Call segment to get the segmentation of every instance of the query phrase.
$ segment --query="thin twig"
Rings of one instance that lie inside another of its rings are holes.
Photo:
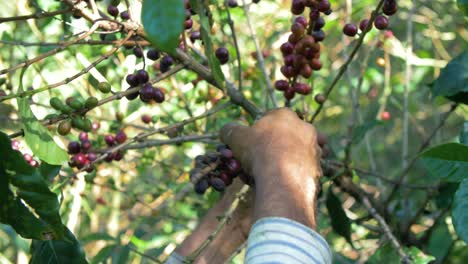
[[[128,145],[127,147],[123,148],[123,150],[134,149],[144,149],[159,146],[165,145],[178,144],[188,142],[192,142],[201,141],[207,139],[214,139],[218,138],[218,133],[210,133],[212,134],[183,136],[165,140],[148,140],[144,142]]]
[[[234,44],[236,52],[236,54],[238,65],[238,81],[239,85],[237,89],[242,90],[242,71],[241,56],[237,38],[233,20],[232,20],[228,5],[227,6],[227,1],[225,1],[225,7],[227,14],[228,20],[228,24],[230,27]]]
[[[60,10],[49,12],[39,12],[29,15],[19,16],[2,18],[1,16],[0,19],[0,24],[5,22],[18,21],[26,20],[31,19],[39,19],[56,16],[57,15],[65,14],[71,12],[71,10],[69,7],[68,9]]]

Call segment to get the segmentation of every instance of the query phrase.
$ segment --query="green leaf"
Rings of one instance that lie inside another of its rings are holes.
[[[439,221],[433,229],[430,236],[427,249],[427,252],[435,257],[438,263],[442,263],[442,260],[446,257],[449,252],[453,242],[450,232],[447,225],[444,221]]]
[[[414,247],[408,248],[404,248],[404,251],[409,255],[412,260],[412,263],[417,264],[427,264],[436,259],[432,256],[424,254],[420,249],[413,246]]]
[[[461,144],[468,145],[468,121],[465,121],[461,132],[460,131],[460,135],[459,139]]]
[[[459,187],[459,183],[442,183],[439,188],[437,196],[435,198],[435,202],[438,208],[442,209],[450,207],[452,203],[454,194],[458,188]]]
[[[439,77],[431,88],[434,96],[444,96],[453,101],[468,104],[468,51],[466,51],[461,54],[452,60],[441,72]]]
[[[117,246],[118,245],[110,245],[101,249],[97,255],[95,256],[91,262],[91,264],[97,264],[102,262],[109,258]]]
[[[331,224],[334,231],[346,239],[346,241],[352,245],[351,236],[351,223],[344,210],[343,210],[341,201],[339,199],[333,192],[330,187],[328,191],[326,202],[326,206],[328,210],[331,221]]]
[[[51,134],[36,118],[30,108],[29,99],[18,97],[17,100],[19,111],[22,121],[24,134],[26,142],[36,156],[49,164],[56,165],[60,165],[68,159],[68,154],[55,143]],[[22,90],[20,87],[20,93]]]
[[[391,243],[387,243],[382,246],[380,246],[378,250],[370,257],[366,263],[369,264],[383,264],[381,263],[390,264],[400,264],[400,257],[390,244]]]
[[[468,16],[468,0],[457,0],[457,4],[459,8],[465,16]]]
[[[73,234],[65,226],[65,240],[43,241],[34,240],[31,245],[31,252],[32,256],[29,264],[41,264],[45,263],[52,264],[84,264],[88,263],[85,257],[84,252],[79,243]]]
[[[0,197],[0,221],[12,225],[22,236],[26,238],[45,239],[51,235],[55,239],[62,239],[64,234],[63,231],[63,226],[59,212],[59,204],[57,196],[49,190],[46,180],[46,176],[41,175],[41,170],[30,166],[24,159],[21,153],[12,149],[9,137],[0,131],[0,152],[5,155],[0,161],[0,187],[2,190]],[[30,212],[23,204],[24,202],[33,209],[39,219]],[[16,197],[9,189],[10,184],[16,187]],[[51,171],[50,168],[43,170]]]
[[[384,122],[378,120],[374,120],[372,121],[371,121],[356,127],[353,131],[352,140],[353,144],[357,144],[362,141],[367,133],[375,127],[384,124]]]
[[[83,244],[86,244],[91,242],[100,240],[109,241],[117,241],[117,239],[106,233],[93,233],[86,236],[85,236],[80,239]]]
[[[468,209],[467,211],[468,205],[468,179],[464,179],[460,185],[459,188],[455,194],[453,207],[452,210],[452,218],[454,227],[459,237],[465,241],[465,243],[468,243]]]
[[[451,182],[458,182],[468,177],[467,170],[468,172],[468,146],[456,143],[449,143],[441,145],[432,148],[426,151],[420,155],[427,169],[435,176],[443,180]]]
[[[184,29],[185,13],[185,9],[184,0],[145,0],[143,1],[141,18],[148,40],[159,50],[172,54],[179,45],[179,38]]]
[[[209,19],[205,13],[205,8],[201,5],[197,5],[198,9],[196,10],[200,17],[200,23],[201,27],[200,30],[205,49],[205,54],[207,57],[213,76],[216,81],[218,85],[223,86],[224,82],[224,75],[221,69],[221,67],[218,59],[216,58],[210,34],[211,30]]]
[[[128,245],[126,246],[121,247],[120,252],[118,256],[118,260],[117,263],[120,264],[126,264],[128,263],[128,259],[130,254],[130,248]]]

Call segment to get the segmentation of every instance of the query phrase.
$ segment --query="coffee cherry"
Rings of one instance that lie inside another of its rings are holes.
[[[69,134],[71,130],[71,122],[67,120],[60,122],[60,124],[58,126],[57,130],[60,135],[64,136]]]
[[[314,28],[315,31],[319,30],[325,26],[325,19],[324,21],[323,17],[318,17],[318,18],[315,23]]]
[[[393,15],[398,11],[398,7],[396,1],[397,0],[385,0],[384,5],[383,4],[382,10],[384,14],[389,16]]]
[[[191,19],[187,19],[189,20],[185,20],[184,23],[184,27],[186,30],[191,29],[193,25],[193,20]]]
[[[138,70],[136,74],[136,78],[138,79],[139,84],[144,84],[148,82],[149,81],[149,77],[148,72],[142,69],[140,70]]]
[[[302,16],[298,16],[297,18],[296,16],[295,23],[298,23],[304,26],[305,27],[309,26],[308,25],[308,22],[306,18]]]
[[[90,141],[88,140],[84,140],[83,142],[82,140],[81,147],[83,152],[86,152],[90,150],[92,146]]]
[[[314,97],[315,100],[318,104],[322,104],[326,101],[326,97],[322,94],[318,94]]]
[[[137,86],[139,85],[139,81],[136,75],[134,74],[130,74],[126,76],[126,82],[132,87]]]
[[[294,92],[297,93],[304,95],[305,95],[309,94],[312,90],[310,86],[304,83],[296,83],[293,87]]]
[[[365,19],[361,20],[361,21],[359,25],[359,28],[363,33],[367,27],[369,23],[369,20],[368,19]]]
[[[70,141],[67,147],[69,155],[70,154],[76,154],[80,152],[81,151],[81,147],[79,142],[75,141],[72,141],[71,143]]]
[[[100,82],[97,87],[97,89],[103,93],[109,93],[111,90],[111,85],[107,82]]]
[[[80,132],[79,137],[78,137],[81,142],[89,140],[88,134],[85,132]]]
[[[238,6],[238,4],[236,0],[228,0],[227,3],[228,6],[232,8],[234,8]]]
[[[386,111],[383,111],[381,114],[381,120],[386,121],[390,120],[391,119],[391,115],[390,112]]]
[[[202,179],[196,183],[194,188],[196,193],[201,195],[205,193],[209,186],[208,180],[206,179]]]
[[[165,56],[161,59],[161,67],[165,66],[169,67],[173,65],[174,61],[174,60],[171,56],[167,55]]]
[[[311,77],[312,76],[312,72],[313,72],[311,67],[307,64],[305,65],[304,65],[300,71],[300,73],[303,77],[307,79]]]
[[[231,185],[233,181],[233,178],[228,174],[224,172],[221,172],[219,175],[219,179],[221,179],[224,183],[227,186]]]
[[[229,54],[228,50],[224,47],[219,47],[215,52],[215,54],[220,63],[223,64],[227,63],[229,60]]]
[[[122,160],[123,158],[123,154],[120,150],[116,152],[113,156],[113,160],[118,161]]]
[[[220,151],[219,151],[223,158],[230,159],[234,158],[233,157],[233,153],[230,149],[226,148],[224,149],[223,149]]]
[[[150,49],[147,53],[147,57],[151,60],[155,60],[159,59],[160,55],[158,51],[154,49]]]
[[[122,131],[120,131],[116,134],[115,139],[118,143],[122,144],[123,143],[127,140],[127,136],[125,132],[121,130]]]
[[[35,167],[39,167],[39,165],[38,161],[34,160],[31,160],[29,163],[30,166]]]
[[[196,40],[201,39],[201,36],[199,31],[192,31],[190,35],[190,39],[193,44]]]
[[[330,10],[331,5],[329,1],[327,0],[322,0],[318,2],[318,6],[317,7],[320,12],[324,12],[324,13]]]
[[[312,34],[312,35],[317,43],[318,42],[319,42],[324,40],[325,36],[325,34],[323,30],[318,30],[320,31],[314,31]]]
[[[286,91],[289,87],[289,85],[288,81],[284,80],[279,80],[275,82],[275,88],[280,91]]]
[[[285,98],[285,99],[290,100],[292,100],[294,98],[295,94],[294,89],[290,88],[286,90],[285,90],[283,94]]]
[[[156,87],[153,91],[152,97],[155,102],[160,103],[164,102],[165,100],[165,95],[161,89],[157,88]]]
[[[281,51],[284,57],[285,56],[293,53],[294,49],[294,45],[289,42],[285,42],[287,43],[282,44],[280,48]]]
[[[104,139],[106,143],[108,146],[112,146],[114,145],[116,141],[115,142],[115,137],[112,135],[106,135]]]
[[[123,11],[120,15],[120,16],[123,20],[127,20],[130,19],[130,16],[128,11]]]
[[[300,23],[294,23],[291,27],[291,31],[294,35],[298,36],[302,36],[303,35],[305,31],[305,27]]]
[[[126,95],[126,98],[129,100],[133,100],[137,98],[139,94],[139,92],[137,91],[134,92]],[[127,89],[127,91],[131,89],[135,89],[131,87]]]
[[[221,178],[212,177],[209,181],[210,184],[213,188],[214,189],[219,192],[223,192],[225,190],[226,186],[226,185],[223,180],[219,179]]]
[[[117,7],[112,5],[108,5],[107,10],[107,11],[111,16],[116,17],[118,16],[119,12],[118,8]]]
[[[319,59],[315,58],[311,61],[311,63],[310,64],[312,69],[316,71],[320,70],[322,68],[322,64]]]
[[[85,165],[88,160],[87,160],[86,156],[83,153],[79,153],[75,155],[74,158],[73,158],[76,163],[77,166],[79,167]]]
[[[24,155],[23,153],[23,157],[25,161],[30,162],[34,159],[33,158],[30,154],[25,153]]]
[[[96,97],[89,97],[85,102],[85,107],[89,109],[96,107],[98,105],[99,101]]]
[[[139,47],[135,47],[133,50],[133,54],[138,58],[142,58],[143,56],[143,52],[141,48]]]
[[[91,152],[87,154],[86,157],[88,160],[92,162],[96,160],[97,158],[97,154],[92,152]]]
[[[292,1],[291,12],[295,15],[299,15],[303,13],[305,9],[305,7],[304,0],[294,0]]]
[[[346,24],[343,28],[343,33],[348,36],[353,37],[356,35],[358,30],[355,24],[350,23]]]
[[[147,115],[143,115],[141,118],[142,122],[146,124],[147,124],[151,123],[152,119],[151,116]]]
[[[153,87],[150,83],[146,83],[140,90],[139,92],[140,98],[140,100],[146,103],[150,102],[153,98],[153,92],[154,88]]]
[[[375,19],[374,24],[377,29],[382,30],[387,28],[389,24],[388,18],[382,15],[378,15]]]
[[[239,172],[241,169],[241,165],[239,161],[233,158],[231,158],[225,162],[226,167],[230,173],[234,173],[232,174]]]

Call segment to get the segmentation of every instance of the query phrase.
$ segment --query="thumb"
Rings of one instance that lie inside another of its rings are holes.
[[[230,147],[235,155],[237,155],[239,159],[244,155],[248,147],[252,145],[251,143],[254,137],[254,132],[252,128],[234,123],[229,123],[222,128],[220,132],[220,137],[222,142]]]

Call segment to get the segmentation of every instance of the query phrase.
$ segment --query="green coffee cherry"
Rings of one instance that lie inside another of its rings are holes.
[[[58,98],[56,97],[54,97],[50,99],[50,102],[49,102],[51,106],[55,109],[60,111],[63,107],[64,106],[65,106],[62,101]]]
[[[57,118],[60,116],[57,114],[49,114],[45,117],[43,118],[46,120],[48,120]]]
[[[107,82],[100,82],[97,87],[97,89],[103,93],[109,93],[111,90],[111,85]]]
[[[58,126],[57,130],[60,135],[64,136],[70,133],[71,129],[72,126],[70,121],[66,120],[64,121],[62,121]]]
[[[71,124],[73,128],[79,129],[81,130],[84,126],[84,120],[80,117],[73,117],[72,120]]]
[[[90,119],[86,118],[84,118],[83,121],[84,122],[82,130],[86,132],[90,132],[92,129],[92,121]]]
[[[85,107],[89,109],[93,108],[97,106],[99,101],[98,100],[96,97],[91,97],[87,98],[87,99],[85,103]]]
[[[66,101],[68,106],[69,106],[75,110],[79,110],[83,108],[84,106],[83,100],[80,98],[74,98],[70,99],[70,98]]]

